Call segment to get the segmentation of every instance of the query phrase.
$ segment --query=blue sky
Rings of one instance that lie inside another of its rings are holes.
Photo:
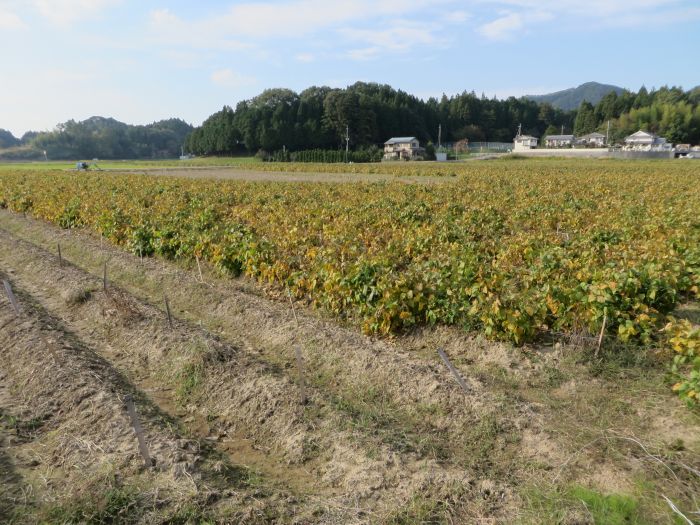
[[[345,86],[358,80],[385,83],[424,98],[469,91],[502,97],[551,92],[594,80],[630,88],[678,85],[688,89],[700,83],[696,60],[700,44],[700,3],[696,0],[399,0],[394,2],[330,0],[269,0],[259,1],[201,0],[197,2],[153,0],[0,0],[0,45],[3,49],[0,82],[0,127],[19,135],[28,130],[45,130],[71,118],[79,120],[95,115],[110,116],[129,123],[145,123],[176,116],[196,125],[225,104],[232,105],[272,87],[287,87],[299,91],[311,85]]]

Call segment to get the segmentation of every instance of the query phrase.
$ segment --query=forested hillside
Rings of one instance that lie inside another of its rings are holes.
[[[595,82],[587,82],[575,88],[571,88],[556,92],[543,95],[528,95],[527,98],[538,103],[550,103],[553,107],[567,111],[575,110],[585,101],[596,104],[607,94],[614,91],[619,95],[623,93],[625,89],[612,85],[602,84]]]
[[[574,111],[564,111],[546,103],[538,103],[525,97],[500,100],[469,92],[424,100],[387,85],[358,82],[344,89],[312,87],[298,93],[288,89],[269,89],[256,97],[238,103],[235,108],[227,106],[209,117],[196,129],[179,119],[170,119],[147,125],[132,126],[110,118],[94,117],[80,122],[68,121],[50,132],[27,132],[20,140],[4,129],[0,129],[0,160],[44,158],[45,150],[49,159],[177,158],[184,146],[186,152],[204,155],[288,151],[344,149],[347,130],[351,149],[360,150],[378,146],[392,136],[415,136],[424,144],[438,142],[438,130],[441,125],[443,143],[467,139],[471,141],[511,142],[520,124],[523,132],[540,138],[550,134],[573,133],[579,136],[595,131],[607,132],[609,122],[611,143],[619,143],[628,135],[640,129],[656,133],[675,143],[700,144],[700,86],[688,91],[675,87],[665,87],[650,91],[643,87],[637,92],[612,90],[595,105],[585,101]]]
[[[327,87],[310,87],[299,94],[287,89],[271,89],[252,99],[240,102],[234,110],[227,106],[207,119],[188,139],[186,149],[198,154],[228,153],[238,151],[276,150],[284,148],[291,150],[345,147],[346,126],[349,131],[350,145],[354,148],[380,144],[392,136],[412,135],[424,142],[431,141],[437,144],[439,124],[443,129],[442,142],[468,138],[473,141],[487,140],[510,142],[518,126],[522,123],[524,132],[541,135],[549,125],[572,127],[575,115],[524,99],[510,98],[506,100],[491,99],[468,92],[452,97],[432,98],[426,101],[386,85],[358,82],[345,89],[334,89]]]
[[[170,158],[180,155],[181,149],[186,137],[193,130],[192,126],[179,119],[164,120],[147,125],[129,125],[110,118],[92,117],[84,121],[78,122],[71,120],[58,126],[54,131],[37,133],[33,132],[26,133],[21,140],[14,138],[11,133],[0,130],[0,148],[11,148],[0,153],[0,158],[11,159],[21,159],[44,158],[43,151],[51,159],[89,159],[93,158],[108,159]]]
[[[611,142],[622,141],[625,136],[641,129],[658,133],[674,143],[700,143],[700,88],[687,91],[672,86],[650,91],[643,87],[636,93],[626,90],[621,92],[611,91],[595,105],[584,101],[576,111],[562,111],[547,103],[538,103],[527,98],[491,99],[467,92],[451,97],[431,98],[425,101],[389,86],[359,82],[345,89],[334,89],[327,87],[311,87],[298,94],[288,89],[271,89],[252,99],[240,102],[234,109],[227,106],[212,115],[187,138],[186,149],[197,154],[222,154],[280,150],[284,148],[289,151],[345,147],[346,128],[349,132],[350,146],[357,149],[380,144],[392,136],[416,136],[422,143],[438,141],[438,127],[442,125],[442,142],[463,140],[511,142],[521,123],[523,132],[539,137],[563,132],[581,135],[598,130],[606,132],[609,120]]]

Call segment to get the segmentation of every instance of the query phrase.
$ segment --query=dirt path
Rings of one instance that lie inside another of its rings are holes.
[[[259,171],[242,168],[221,167],[219,168],[156,168],[125,170],[110,169],[105,171],[112,173],[122,173],[205,179],[231,180],[257,182],[309,182],[332,183],[355,182],[402,182],[408,184],[439,184],[450,183],[458,179],[456,177],[440,176],[400,176],[387,174],[341,173],[288,172],[278,171]]]
[[[561,522],[561,518],[537,521],[543,510],[531,491],[551,491],[563,498],[571,486],[584,485],[603,492],[633,493],[640,479],[652,489],[642,495],[646,511],[659,523],[670,523],[667,505],[657,497],[661,489],[681,501],[691,501],[695,485],[653,462],[639,459],[639,441],[676,471],[680,464],[696,465],[700,455],[697,418],[677,404],[669,394],[661,370],[624,371],[607,376],[580,364],[576,348],[531,348],[524,351],[479,339],[452,328],[429,329],[395,340],[373,340],[296,304],[296,320],[286,297],[270,298],[270,292],[244,279],[222,279],[204,266],[202,284],[197,271],[154,259],[141,260],[84,233],[62,230],[0,210],[0,268],[12,268],[17,282],[160,408],[212,447],[259,472],[277,494],[292,493],[305,515],[320,523],[471,522]],[[471,387],[463,393],[435,352],[442,346]],[[300,407],[295,348],[299,347],[304,357],[308,404]],[[162,303],[166,293],[174,316],[174,329],[169,329]],[[580,502],[567,500],[574,522],[582,516]],[[102,292],[101,275],[107,259],[110,290]],[[55,247],[58,241],[68,265],[59,268]]]

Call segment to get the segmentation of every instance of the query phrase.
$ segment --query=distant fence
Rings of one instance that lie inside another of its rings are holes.
[[[451,154],[457,154],[455,155],[482,153],[507,152],[512,150],[514,146],[512,142],[505,143],[503,142],[471,142],[466,144],[462,143],[442,143],[442,150],[445,150]]]
[[[511,142],[506,143],[500,142],[470,142],[468,146],[470,153],[489,152],[506,152],[513,149],[513,143]]]
[[[675,156],[673,150],[663,151],[640,151],[618,150],[612,150],[610,155],[614,158],[631,159],[673,159]]]

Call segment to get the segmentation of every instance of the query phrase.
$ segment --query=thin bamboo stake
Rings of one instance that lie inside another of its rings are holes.
[[[172,331],[173,327],[171,312],[168,298],[164,294],[164,299],[169,327]]]
[[[304,368],[303,359],[300,347],[296,345],[295,350],[299,378],[300,394],[300,401],[301,405],[306,405],[308,400],[307,398],[305,385],[304,372]]]
[[[603,339],[605,332],[607,320],[607,312],[604,312],[604,316],[602,325],[600,333],[598,338],[596,351],[595,352],[595,357],[597,357],[600,351],[602,344]]]
[[[3,284],[6,292],[16,314],[18,316],[20,315],[20,311],[19,306],[10,284],[8,280],[3,280]]]
[[[134,402],[130,395],[125,398],[128,414],[129,414],[134,431],[137,437],[140,452],[144,461],[146,467],[149,468],[153,466],[153,461],[150,456],[141,425],[136,414]]]
[[[291,293],[287,287],[287,294],[296,323],[298,329],[300,325],[296,312],[294,304],[292,298]]]
[[[469,393],[471,389],[467,384],[458,371],[453,365],[443,350],[439,347],[438,353],[441,358],[453,375],[458,383],[465,393]]]

